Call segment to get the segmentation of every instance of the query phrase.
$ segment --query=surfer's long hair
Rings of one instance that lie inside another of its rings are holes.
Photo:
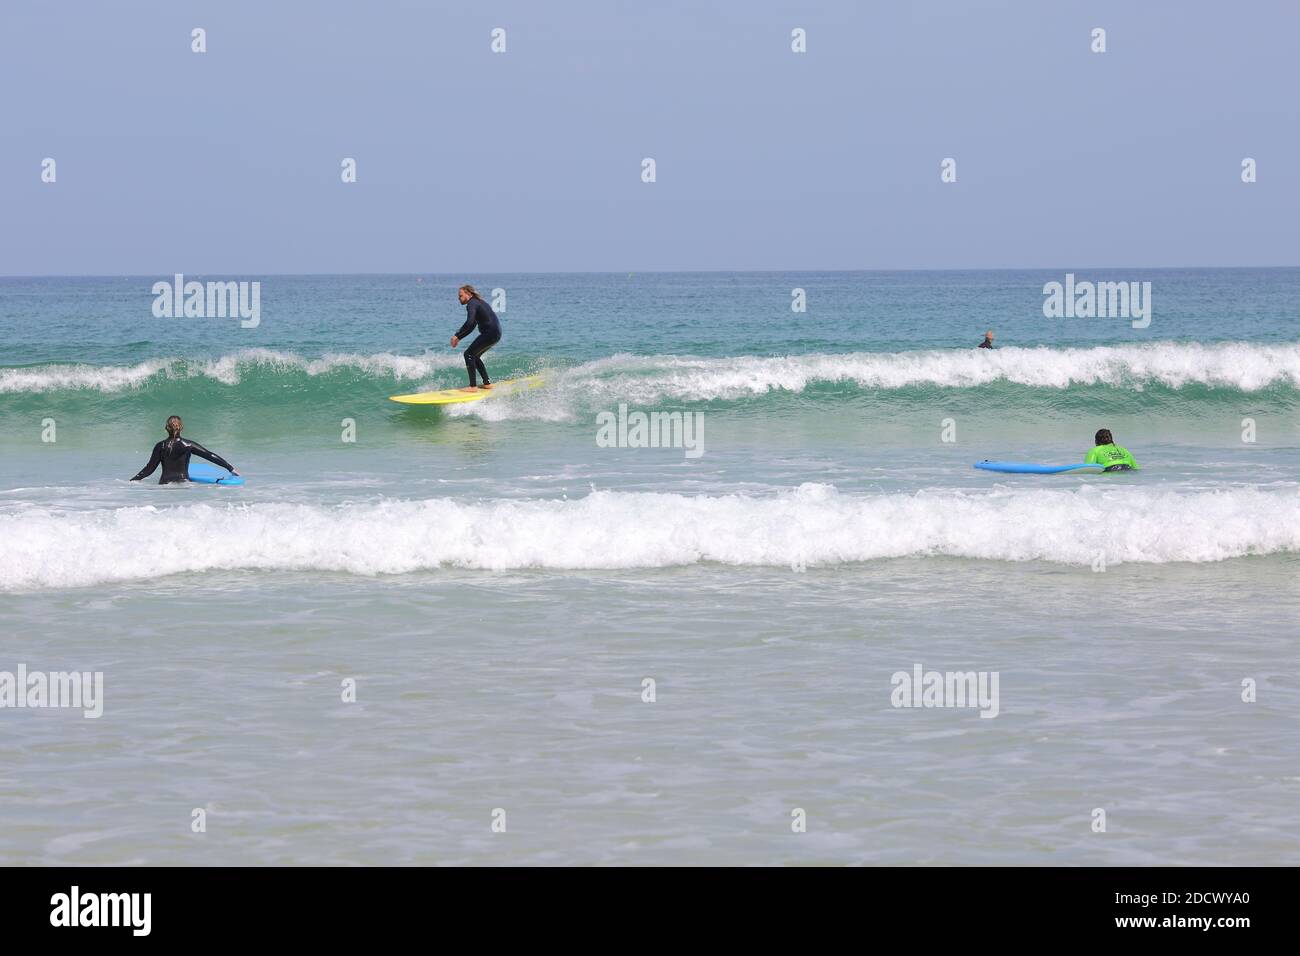
[[[466,284],[459,287],[461,291],[465,291],[471,298],[481,300],[479,301],[484,301],[473,285]]]
[[[167,431],[169,438],[174,439],[179,436],[183,427],[183,423],[180,416],[172,415],[167,420],[165,424],[165,430]],[[173,431],[173,421],[176,425]]]
[[[1095,435],[1095,445],[1099,446],[1104,445],[1113,444],[1113,437],[1111,433],[1108,429],[1099,429]]]

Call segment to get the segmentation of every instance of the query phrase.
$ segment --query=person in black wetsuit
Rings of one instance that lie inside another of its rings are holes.
[[[149,476],[161,463],[162,469],[160,484],[189,481],[188,469],[191,456],[196,455],[230,471],[232,475],[239,475],[234,467],[225,460],[196,442],[179,437],[183,424],[181,418],[174,415],[168,418],[165,426],[168,437],[155,445],[147,465],[130,480],[137,481]]]
[[[449,342],[454,349],[463,337],[476,328],[479,333],[466,349],[464,356],[469,380],[468,391],[477,389],[476,374],[482,377],[482,389],[492,388],[487,371],[481,359],[482,354],[499,342],[501,337],[501,327],[496,314],[471,285],[465,284],[458,289],[459,302],[467,307],[467,317],[465,322]]]
[[[994,349],[993,343],[994,335],[993,330],[987,330],[984,339],[976,348]]]

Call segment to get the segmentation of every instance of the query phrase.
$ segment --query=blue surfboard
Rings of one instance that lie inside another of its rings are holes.
[[[1104,466],[1097,464],[1046,465],[1032,463],[987,461],[975,463],[974,468],[1005,473],[1036,474],[1055,474],[1084,468],[1102,470]]]
[[[195,483],[229,485],[244,485],[244,477],[231,475],[226,470],[205,461],[200,460],[195,457],[191,459],[188,470],[190,481]]]

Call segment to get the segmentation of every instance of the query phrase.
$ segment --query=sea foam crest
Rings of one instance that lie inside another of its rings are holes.
[[[248,349],[213,359],[192,359],[168,358],[149,360],[127,366],[100,366],[84,364],[54,364],[17,368],[0,369],[0,393],[41,393],[65,390],[91,390],[108,393],[144,388],[156,381],[168,379],[207,378],[231,386],[240,384],[244,376],[255,371],[318,376],[346,370],[354,370],[373,377],[401,381],[421,379],[441,370],[463,366],[463,359],[455,354],[408,356],[385,353],[372,354],[330,353],[314,359],[272,349]]]
[[[882,390],[928,385],[955,388],[974,388],[998,382],[1061,390],[1074,385],[1103,385],[1126,389],[1155,384],[1176,388],[1194,384],[1249,392],[1277,385],[1300,389],[1300,343],[1264,344],[1229,342],[1212,344],[1157,342],[1148,344],[1083,348],[1000,348],[996,350],[956,349],[777,356],[696,357],[669,355],[636,356],[625,353],[548,373],[548,387],[605,401],[611,398],[629,401],[730,399],[781,391],[800,392],[817,383],[840,383]],[[332,353],[314,359],[272,349],[248,349],[210,360],[156,359],[129,366],[49,365],[0,369],[0,394],[85,389],[112,392],[141,388],[164,378],[202,377],[235,386],[252,371],[315,376],[350,370],[387,381],[415,381],[462,366],[462,356],[453,352],[419,355]]]
[[[394,574],[450,567],[470,569],[649,569],[709,562],[741,566],[824,566],[908,556],[944,556],[993,561],[1047,561],[1070,565],[1203,562],[1300,550],[1300,487],[1239,488],[1205,491],[1086,487],[1070,490],[931,491],[860,496],[838,493],[831,485],[809,484],[770,496],[716,496],[598,491],[580,499],[467,501],[454,499],[386,500],[340,505],[220,502],[163,507],[140,506],[77,513],[33,508],[0,516],[0,591],[69,587],[147,579],[180,572],[282,570],[346,572],[361,575]]]
[[[1083,348],[1021,348],[940,350],[882,353],[815,354],[790,356],[707,358],[619,355],[593,362],[571,371],[594,379],[592,389],[643,402],[659,398],[687,400],[728,399],[779,391],[801,392],[814,383],[842,383],[882,390],[928,385],[955,388],[972,388],[999,382],[1042,388],[1064,389],[1074,385],[1104,385],[1129,389],[1155,383],[1175,388],[1196,384],[1253,392],[1276,384],[1300,389],[1300,343],[1265,345],[1246,343],[1161,343]]]

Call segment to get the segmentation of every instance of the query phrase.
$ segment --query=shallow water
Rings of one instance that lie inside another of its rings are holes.
[[[1102,573],[1042,565],[918,558],[809,571],[699,567],[638,572],[428,573],[381,579],[277,573],[258,575],[254,602],[246,572],[174,577],[165,583],[9,599],[2,620],[14,658],[106,670],[106,714],[97,721],[69,712],[14,712],[0,752],[8,819],[0,849],[8,861],[82,863],[679,863],[1288,863],[1297,857],[1294,669],[1295,557],[1269,557],[1212,565],[1125,566]],[[923,668],[1000,672],[999,715],[983,720],[976,710],[892,708],[891,675]],[[208,809],[207,834],[188,832],[193,808]],[[1179,596],[1210,588],[1215,599],[1192,609]],[[807,833],[790,832],[792,809],[807,811]],[[343,679],[357,680],[357,703],[340,702]],[[1240,701],[1242,679],[1257,681],[1258,702]],[[490,832],[493,809],[506,809],[507,833]],[[1106,809],[1107,832],[1091,832],[1091,812]],[[642,702],[644,678],[656,681],[656,701]]]

